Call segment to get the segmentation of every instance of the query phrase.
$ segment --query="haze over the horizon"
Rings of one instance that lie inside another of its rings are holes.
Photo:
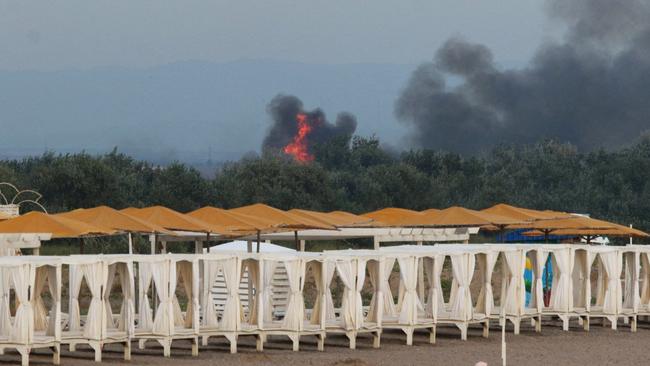
[[[330,118],[343,110],[355,114],[359,122],[357,133],[364,135],[375,134],[383,140],[398,147],[404,143],[404,126],[396,123],[392,107],[415,65],[431,59],[434,53],[450,36],[458,36],[490,46],[498,65],[521,65],[547,37],[557,36],[559,25],[546,21],[542,0],[506,0],[495,2],[468,0],[410,1],[286,1],[142,1],[81,1],[50,2],[7,0],[0,2],[0,123],[0,158],[35,153],[47,148],[57,151],[103,151],[115,147],[147,157],[167,154],[172,159],[205,159],[231,159],[258,148],[270,123],[265,107],[277,93],[298,95],[309,108],[321,107]]]

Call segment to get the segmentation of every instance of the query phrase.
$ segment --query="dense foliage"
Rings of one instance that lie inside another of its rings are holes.
[[[389,206],[419,209],[457,205],[479,209],[500,202],[541,209],[554,209],[591,214],[596,217],[629,223],[644,229],[650,229],[650,141],[646,139],[622,150],[581,153],[570,145],[548,141],[526,146],[501,146],[482,156],[466,157],[457,154],[428,150],[415,150],[397,154],[381,149],[378,139],[356,137],[351,140],[342,138],[315,148],[316,162],[306,165],[298,164],[282,156],[270,154],[260,157],[250,157],[227,164],[212,177],[204,178],[196,169],[178,162],[162,167],[139,161],[115,151],[101,156],[92,156],[84,153],[68,155],[47,154],[22,160],[0,162],[0,181],[11,181],[22,187],[35,188],[43,194],[46,207],[52,212],[104,204],[117,208],[161,204],[182,211],[188,211],[207,204],[228,208],[258,202],[262,202],[284,209],[296,207],[320,210],[343,210],[363,212]]]

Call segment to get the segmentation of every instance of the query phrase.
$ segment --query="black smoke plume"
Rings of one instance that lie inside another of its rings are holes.
[[[339,113],[334,123],[328,121],[325,114],[321,109],[317,109],[310,111],[305,111],[301,100],[294,96],[281,94],[274,97],[268,105],[267,110],[272,120],[272,124],[263,142],[262,151],[275,151],[280,150],[292,141],[298,130],[297,115],[301,113],[306,114],[309,122],[313,129],[307,138],[310,149],[314,144],[324,143],[335,137],[343,136],[350,137],[354,134],[357,124],[355,116],[346,112]]]
[[[479,152],[501,142],[528,143],[547,138],[570,142],[582,149],[615,148],[635,140],[650,127],[650,0],[553,0],[546,3],[550,17],[567,26],[563,41],[541,45],[527,66],[521,69],[502,70],[495,65],[491,51],[483,45],[470,43],[458,38],[449,39],[436,53],[433,61],[417,68],[396,103],[395,113],[398,119],[414,128],[413,139],[418,146],[470,153]],[[460,78],[460,83],[449,86],[449,76]]]

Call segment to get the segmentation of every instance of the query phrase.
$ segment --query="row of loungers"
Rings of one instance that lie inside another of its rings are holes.
[[[558,317],[568,331],[570,319],[577,319],[587,331],[592,318],[607,319],[614,330],[621,319],[635,332],[638,316],[650,316],[650,246],[619,246],[508,244],[457,245],[445,244],[429,246],[398,246],[372,250],[327,251],[322,253],[247,253],[135,255],[96,255],[57,257],[22,256],[0,258],[0,352],[15,348],[22,356],[22,364],[28,364],[30,349],[47,348],[53,350],[53,364],[59,364],[61,345],[67,345],[73,352],[78,345],[87,345],[95,351],[95,361],[101,361],[103,345],[111,343],[123,344],[125,361],[130,359],[132,341],[137,340],[141,350],[152,340],[162,345],[164,357],[170,356],[172,342],[181,339],[191,341],[193,355],[214,336],[229,340],[231,352],[237,352],[238,336],[255,336],[258,350],[262,350],[269,336],[287,336],[297,352],[302,336],[316,336],[319,350],[323,350],[327,334],[345,334],[351,348],[356,348],[357,334],[368,333],[373,337],[372,347],[379,347],[382,329],[397,329],[404,332],[407,344],[411,346],[416,329],[429,331],[431,343],[435,343],[437,325],[457,326],[464,341],[467,337],[468,327],[473,324],[482,325],[484,337],[488,337],[490,321],[506,320],[512,323],[517,335],[522,321],[529,320],[539,333],[544,318]],[[274,278],[282,266],[285,270],[287,291],[286,307],[282,312],[274,311]],[[212,294],[216,282],[225,287],[225,301],[218,302]],[[248,295],[242,295],[239,288],[245,273],[247,277]],[[544,292],[545,269],[550,265],[547,283],[551,287]],[[527,284],[524,276],[527,262],[532,274]],[[306,281],[313,299],[306,301]],[[338,309],[335,305],[333,291],[337,294]]]

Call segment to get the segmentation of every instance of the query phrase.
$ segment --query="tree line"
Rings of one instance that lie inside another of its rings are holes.
[[[360,213],[391,206],[414,209],[441,208],[456,205],[478,209],[502,202],[530,208],[559,210],[583,213],[648,230],[650,226],[650,139],[644,139],[623,149],[580,152],[570,144],[548,141],[523,146],[503,145],[477,156],[464,156],[454,153],[430,150],[412,150],[396,153],[382,148],[377,137],[354,137],[335,139],[312,148],[317,160],[310,164],[300,164],[278,153],[271,152],[227,163],[210,177],[203,177],[197,169],[179,162],[161,166],[137,160],[116,150],[103,155],[46,153],[37,157],[0,161],[0,181],[8,181],[20,187],[37,189],[44,197],[42,201],[50,212],[103,205],[119,208],[160,204],[184,212],[208,205],[230,208],[257,202],[263,202],[282,209],[301,208],[327,211],[342,210]]]

